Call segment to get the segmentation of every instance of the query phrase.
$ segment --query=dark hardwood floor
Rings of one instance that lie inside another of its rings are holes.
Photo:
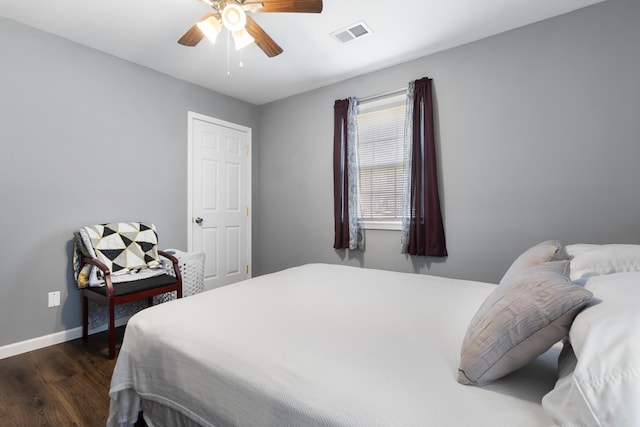
[[[10,427],[57,426],[77,426],[82,427],[105,426],[109,408],[109,390],[111,375],[115,365],[115,360],[108,360],[108,341],[106,332],[91,335],[86,343],[79,339],[41,349],[20,355],[0,360],[0,425]],[[124,326],[118,329],[117,345],[118,349],[124,333]]]

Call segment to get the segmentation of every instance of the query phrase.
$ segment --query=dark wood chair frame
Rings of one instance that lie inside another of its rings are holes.
[[[108,323],[109,359],[114,359],[116,354],[115,313],[115,306],[121,304],[147,298],[149,307],[153,305],[153,297],[157,295],[161,295],[168,292],[176,291],[178,298],[182,298],[182,279],[180,270],[178,264],[178,259],[172,255],[164,251],[158,250],[158,254],[172,261],[176,282],[159,286],[145,288],[139,291],[120,295],[116,295],[111,277],[111,272],[107,266],[96,258],[86,257],[82,257],[82,264],[91,264],[103,271],[106,288],[106,295],[96,292],[94,288],[87,287],[82,289],[82,339],[87,342],[88,336],[88,302],[89,298],[108,304]]]

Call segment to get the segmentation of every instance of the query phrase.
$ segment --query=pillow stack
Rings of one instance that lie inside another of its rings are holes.
[[[542,400],[543,409],[558,425],[630,427],[640,426],[640,309],[640,245],[579,245],[568,245],[565,250],[570,259],[572,279],[594,294],[594,299],[588,307],[577,315],[572,325],[559,361],[559,378],[554,388]]]
[[[562,260],[562,246],[558,240],[549,240],[532,247],[517,258],[505,274],[497,287],[485,300],[471,321],[462,345],[458,382],[471,385],[484,385],[520,368],[550,348],[568,333],[574,318],[592,299],[592,292],[573,283],[569,277],[569,260]]]

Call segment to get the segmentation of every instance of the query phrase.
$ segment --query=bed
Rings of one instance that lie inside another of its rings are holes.
[[[506,369],[500,362],[514,355],[505,354],[489,370],[498,366],[498,378],[480,379],[470,386],[466,375],[462,382],[461,346],[469,345],[471,325],[482,325],[481,310],[504,285],[328,264],[308,264],[252,279],[146,309],[130,318],[113,374],[110,391],[111,405],[108,426],[133,425],[142,410],[148,426],[327,426],[331,427],[382,426],[548,426],[559,420],[571,388],[566,384],[576,365],[559,378],[557,360],[563,345],[555,335],[549,345],[537,346],[536,353]],[[531,253],[509,269],[526,271],[533,264],[555,264],[547,254],[533,263]],[[565,388],[544,407],[541,402],[559,385]],[[581,303],[570,316],[569,324],[587,303]],[[568,283],[586,292],[584,286]]]

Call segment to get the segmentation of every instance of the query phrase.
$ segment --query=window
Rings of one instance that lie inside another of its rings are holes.
[[[359,218],[365,228],[388,229],[401,229],[403,205],[404,179],[404,168],[405,140],[404,136],[405,116],[405,94],[360,105],[357,121],[358,127],[359,187],[358,189]]]

